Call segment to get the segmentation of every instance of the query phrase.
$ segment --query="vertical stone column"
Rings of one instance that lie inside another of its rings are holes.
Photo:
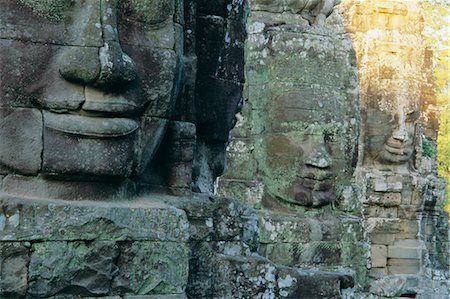
[[[436,133],[435,119],[424,111],[433,101],[429,86],[431,69],[430,52],[426,47],[422,33],[424,26],[420,3],[416,1],[372,1],[359,0],[343,2],[342,11],[347,29],[351,34],[358,61],[361,109],[362,113],[362,163],[358,170],[358,178],[363,189],[364,212],[367,224],[366,228],[371,246],[371,256],[369,266],[369,276],[373,280],[369,292],[382,296],[394,296],[420,294],[443,294],[447,292],[444,276],[448,274],[448,232],[441,233],[448,230],[448,224],[440,222],[442,215],[443,183],[437,176],[435,158],[429,151],[435,151]],[[445,262],[436,258],[439,254]],[[430,287],[436,288],[431,292]]]

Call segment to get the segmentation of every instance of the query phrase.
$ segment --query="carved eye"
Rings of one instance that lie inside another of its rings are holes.
[[[416,120],[420,117],[420,112],[416,110],[412,110],[406,113],[406,122],[412,122]]]

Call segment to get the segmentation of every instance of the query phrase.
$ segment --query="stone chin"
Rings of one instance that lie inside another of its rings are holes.
[[[151,157],[157,147],[156,143],[161,139],[159,135],[164,131],[166,122],[155,122],[150,125],[148,119],[139,119],[119,117],[93,117],[81,115],[60,114],[44,111],[43,115],[44,121],[43,142],[43,160],[42,171],[44,175],[53,178],[101,180],[120,179],[128,178],[145,167],[144,163],[150,161],[149,157],[141,158],[145,155]]]

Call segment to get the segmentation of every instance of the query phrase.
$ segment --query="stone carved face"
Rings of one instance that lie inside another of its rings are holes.
[[[419,112],[413,104],[405,105],[399,104],[394,111],[383,111],[381,107],[383,101],[379,101],[379,105],[373,105],[376,107],[368,107],[365,113],[366,123],[366,151],[369,155],[368,159],[373,159],[376,163],[399,165],[408,163],[411,159],[414,152],[415,124],[419,116]]]
[[[390,54],[382,51],[374,60],[380,62],[368,68],[368,74],[378,74],[378,79],[365,79],[367,83],[367,93],[362,99],[362,109],[365,126],[365,163],[373,163],[383,168],[383,165],[406,165],[412,158],[414,151],[415,126],[420,114],[419,102],[420,98],[420,74],[417,65],[400,60],[403,57],[408,57],[407,53]]]
[[[59,177],[104,179],[113,177],[124,178],[139,174],[146,166],[159,144],[170,116],[176,94],[176,81],[181,53],[178,49],[177,32],[181,32],[181,25],[174,23],[174,0],[0,0],[0,108],[0,174],[17,173],[27,175],[40,174]]]
[[[300,91],[283,94],[274,100],[274,119],[282,121],[271,123],[271,132],[267,139],[268,168],[271,173],[271,178],[267,184],[270,193],[281,200],[304,206],[318,207],[331,203],[336,199],[337,187],[351,180],[356,155],[357,141],[357,120],[356,115],[346,115],[340,104],[339,97],[332,93],[309,89],[305,87]],[[310,95],[305,97],[305,93]]]

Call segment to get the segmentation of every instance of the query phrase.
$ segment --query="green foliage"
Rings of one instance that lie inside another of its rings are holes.
[[[424,137],[422,141],[422,154],[425,158],[426,157],[432,158],[435,157],[435,149],[433,144],[431,141]]]

